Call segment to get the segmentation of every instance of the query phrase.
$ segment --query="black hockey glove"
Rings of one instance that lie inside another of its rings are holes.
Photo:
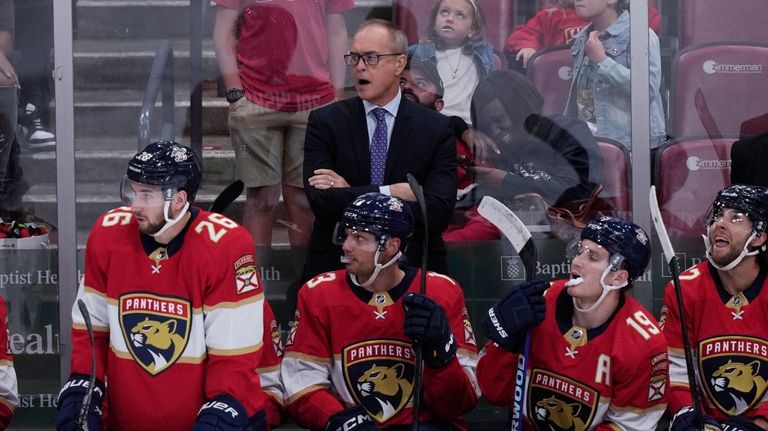
[[[681,409],[674,415],[669,427],[670,431],[699,431],[703,428],[705,430],[718,430],[721,426],[719,422],[712,417],[707,415],[702,415],[703,422],[702,426],[697,426],[695,415],[693,408],[689,406]]]
[[[263,410],[258,412],[249,418],[245,409],[240,402],[231,396],[226,394],[217,395],[213,400],[204,403],[199,412],[192,431],[267,431],[266,415]]]
[[[356,405],[331,415],[325,428],[325,431],[375,431],[376,428],[371,418],[362,407]]]
[[[736,416],[732,416],[727,419],[721,422],[720,429],[724,431],[764,431],[760,426],[756,425],[752,419],[744,417]]]
[[[69,380],[62,388],[59,394],[56,427],[57,431],[77,431],[82,429],[82,425],[78,422],[80,416],[85,395],[88,389],[89,383],[89,376],[80,374],[76,374],[71,376]],[[100,427],[102,411],[101,406],[105,391],[104,385],[97,380],[93,392],[86,419],[88,429],[98,431]]]
[[[445,312],[441,306],[427,296],[416,293],[410,293],[403,300],[403,305],[405,309],[405,336],[422,343],[425,363],[432,368],[440,368],[446,365],[455,357],[457,346],[449,325]]]
[[[511,288],[501,300],[488,310],[488,314],[483,321],[482,327],[485,335],[503,348],[514,353],[519,353],[524,339],[525,332],[531,327],[537,325],[543,321],[546,309],[543,293],[549,286],[548,282],[540,280],[530,282]]]

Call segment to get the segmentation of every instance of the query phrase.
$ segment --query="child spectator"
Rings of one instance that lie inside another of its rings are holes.
[[[525,68],[530,57],[537,51],[543,48],[561,45],[570,44],[580,29],[590,23],[578,16],[574,7],[574,0],[556,0],[555,2],[537,12],[527,23],[517,26],[510,35],[504,50]],[[658,12],[654,7],[649,7],[649,27],[659,35],[661,27],[661,20]]]
[[[485,37],[485,27],[483,15],[475,0],[438,0],[431,13],[433,25],[428,32],[428,39],[409,48],[409,56],[424,61],[430,61],[437,65],[438,70],[445,87],[443,115],[458,116],[471,125],[470,110],[471,98],[475,88],[483,76],[497,68],[494,57],[493,46]]]
[[[573,72],[569,94],[564,113],[568,117],[581,119],[589,124],[594,135],[613,139],[622,143],[627,149],[631,148],[630,38],[629,0],[577,0],[575,5],[576,15],[591,22],[575,36],[571,52],[574,57]],[[663,108],[659,89],[661,84],[661,65],[659,39],[653,31],[649,30],[648,43],[648,55],[650,106],[650,147],[655,148],[666,140]]]

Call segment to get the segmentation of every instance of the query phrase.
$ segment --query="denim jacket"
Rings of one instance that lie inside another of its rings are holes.
[[[629,13],[625,10],[608,28],[603,42],[607,58],[597,65],[593,84],[594,110],[597,126],[596,136],[610,138],[618,141],[631,150],[631,97],[630,74],[630,27]],[[665,121],[660,93],[661,73],[660,48],[658,37],[649,28],[649,64],[650,102],[650,145],[653,149],[665,140]],[[577,117],[576,99],[579,74],[588,61],[584,47],[589,34],[594,26],[590,25],[578,32],[570,52],[574,57],[573,75],[567,104],[564,112],[566,116]]]
[[[478,67],[478,76],[481,78],[495,69],[493,45],[485,39],[480,41],[475,41],[470,44],[475,62]],[[429,61],[435,64],[437,63],[436,50],[436,46],[434,41],[428,40],[410,46],[408,50],[409,57],[414,57],[423,61]]]

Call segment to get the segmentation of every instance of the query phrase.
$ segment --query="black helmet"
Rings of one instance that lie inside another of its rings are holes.
[[[129,163],[127,171],[127,178],[137,183],[161,186],[165,189],[180,190],[186,191],[189,203],[193,201],[200,184],[202,176],[197,156],[191,148],[183,146],[172,141],[153,142],[135,155]]]
[[[649,237],[641,227],[628,221],[618,218],[603,216],[588,223],[581,233],[581,239],[588,239],[600,245],[606,249],[613,255],[620,255],[627,266],[630,281],[638,277],[642,276],[650,259],[651,251]]]
[[[711,225],[716,215],[724,208],[730,208],[748,215],[753,225],[753,230],[758,234],[765,231],[768,226],[768,188],[754,185],[735,184],[730,185],[719,191],[713,203],[708,212],[707,219],[707,226]]]
[[[400,251],[405,249],[413,234],[414,218],[409,205],[399,198],[375,192],[360,195],[345,209],[339,227],[358,230],[374,234],[381,248],[388,238],[399,238],[401,242]]]

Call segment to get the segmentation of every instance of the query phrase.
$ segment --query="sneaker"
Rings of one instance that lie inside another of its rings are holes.
[[[19,134],[23,139],[27,147],[33,151],[42,151],[55,149],[55,135],[44,127],[38,113],[36,106],[31,103],[27,103],[24,114],[19,120]]]

